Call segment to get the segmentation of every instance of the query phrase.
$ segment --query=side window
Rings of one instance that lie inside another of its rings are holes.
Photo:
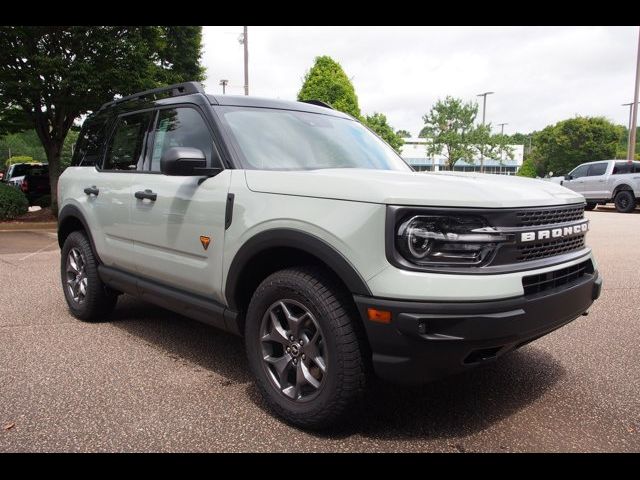
[[[594,163],[596,164],[591,164],[589,168],[588,176],[598,176],[603,175],[606,171],[607,167],[607,163]]]
[[[158,119],[154,134],[154,145],[151,158],[151,171],[160,172],[160,161],[165,151],[173,147],[188,147],[200,149],[206,156],[208,165],[215,167],[220,165],[219,157],[214,145],[212,136],[204,120],[196,109],[185,107],[172,109],[163,109],[159,111]]]
[[[95,166],[99,161],[99,156],[106,137],[106,117],[99,119],[87,119],[82,128],[75,146],[71,166]]]
[[[142,161],[144,153],[144,148],[149,122],[152,116],[151,112],[144,112],[120,117],[117,121],[116,126],[106,153],[103,170],[122,170],[129,171],[136,170],[138,164]]]
[[[573,170],[570,175],[575,179],[578,178],[583,177],[587,175],[588,165],[582,165]]]
[[[612,173],[613,175],[626,174],[631,173],[632,171],[632,166],[627,162],[616,162]]]

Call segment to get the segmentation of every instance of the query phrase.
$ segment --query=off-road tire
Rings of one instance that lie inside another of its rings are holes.
[[[90,243],[85,234],[80,231],[73,231],[65,240],[61,253],[61,279],[63,291],[70,311],[75,317],[83,321],[92,322],[104,320],[113,310],[117,301],[118,294],[107,287],[101,280],[98,274],[98,264]],[[69,253],[73,248],[77,248],[82,254],[85,260],[84,270],[87,278],[86,294],[82,303],[75,302],[67,287],[67,281],[66,272]]]
[[[621,213],[630,213],[635,209],[636,205],[636,200],[632,191],[626,190],[618,192],[615,198],[615,206],[617,211]]]
[[[290,424],[307,429],[325,429],[346,420],[352,420],[355,407],[363,401],[367,380],[370,376],[367,360],[367,349],[361,324],[358,324],[357,312],[348,291],[344,291],[333,278],[320,268],[310,266],[285,269],[270,275],[258,287],[253,295],[248,308],[245,326],[245,344],[250,367],[258,387],[270,409]],[[261,338],[262,321],[270,307],[282,299],[289,299],[301,303],[316,319],[322,330],[325,343],[324,350],[327,357],[327,370],[317,395],[309,401],[301,402],[288,398],[269,378],[263,357]]]

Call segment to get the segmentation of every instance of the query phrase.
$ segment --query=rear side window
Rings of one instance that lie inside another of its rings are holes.
[[[627,162],[616,162],[612,173],[614,175],[618,175],[632,173],[633,165],[632,165]]]
[[[151,117],[151,112],[143,112],[120,117],[117,121],[116,125],[106,152],[103,170],[120,170],[129,171],[136,170],[143,160],[146,137]]]
[[[157,124],[154,133],[154,145],[151,157],[151,171],[160,172],[160,161],[163,154],[172,147],[184,147],[197,148],[205,154],[208,164],[214,167],[220,166],[220,161],[214,145],[212,136],[204,120],[197,110],[193,108],[182,107],[173,109],[163,109],[159,111]]]
[[[616,162],[612,173],[614,175],[618,175],[634,173],[640,173],[640,163],[636,162],[630,163],[626,161],[620,161]]]
[[[26,175],[29,167],[25,164],[18,164],[20,165],[15,165],[11,174],[11,177],[18,177]]]
[[[106,137],[106,116],[99,119],[89,119],[85,121],[75,146],[71,164],[73,166],[95,166],[99,161],[99,156]]]
[[[607,163],[596,163],[590,165],[589,170],[588,176],[596,176],[603,175],[605,172],[607,167]]]
[[[47,164],[43,166],[30,166],[30,167],[28,171],[28,175],[33,176],[45,176],[49,174],[48,168]]]

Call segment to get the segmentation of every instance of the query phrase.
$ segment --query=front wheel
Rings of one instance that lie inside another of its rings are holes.
[[[245,331],[245,341],[249,364],[258,387],[270,408],[290,423],[303,428],[326,428],[346,418],[363,395],[366,382],[363,340],[359,334],[355,309],[349,301],[348,292],[342,291],[324,271],[310,266],[283,270],[271,275],[262,282],[254,293],[248,309]]]
[[[597,203],[587,203],[585,207],[585,210],[590,211],[594,210],[597,206]]]
[[[632,192],[627,190],[623,190],[618,193],[615,198],[615,206],[617,211],[623,213],[630,213],[635,209],[636,205],[636,200]]]

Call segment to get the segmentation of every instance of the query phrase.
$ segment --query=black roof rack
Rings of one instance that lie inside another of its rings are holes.
[[[304,100],[301,102],[328,108],[334,110],[334,108],[330,105],[329,104],[319,100],[313,99],[309,100]]]
[[[120,98],[104,104],[100,107],[100,110],[121,103],[161,93],[168,93],[172,97],[200,93],[205,94],[204,89],[200,83],[191,81],[193,82],[186,82],[144,91]]]

